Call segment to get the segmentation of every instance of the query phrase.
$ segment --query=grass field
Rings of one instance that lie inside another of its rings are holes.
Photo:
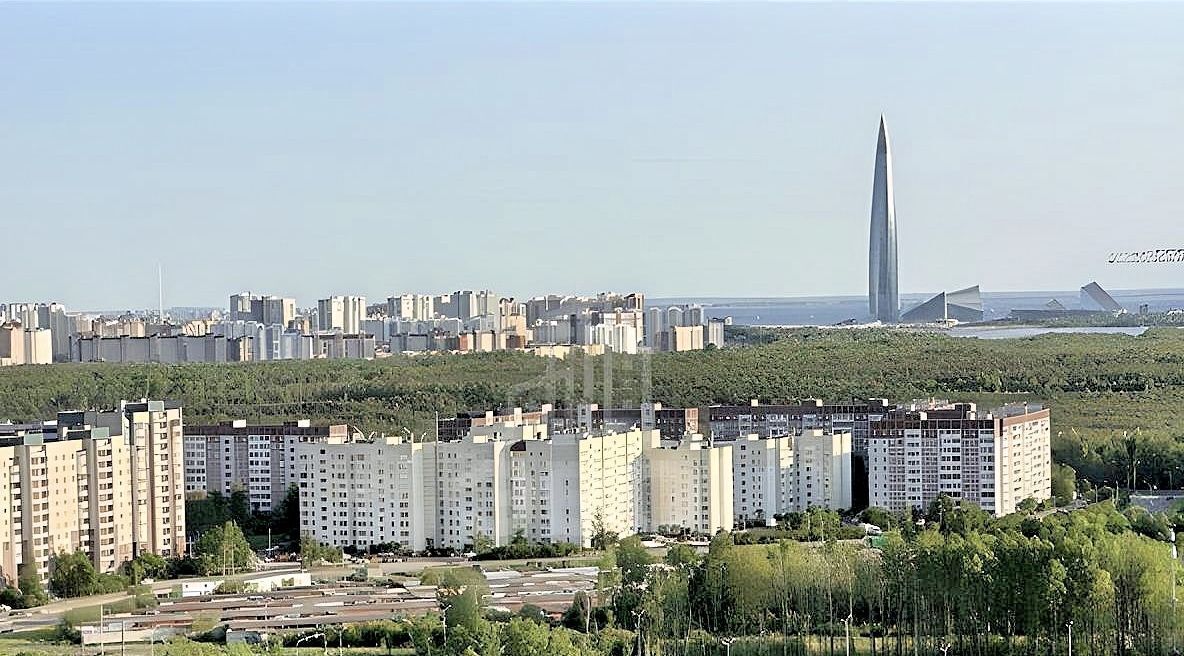
[[[118,601],[106,604],[80,607],[66,612],[63,616],[67,621],[76,626],[83,623],[90,623],[100,621],[100,609],[104,616],[114,613],[130,612],[136,609],[135,599],[131,596]]]

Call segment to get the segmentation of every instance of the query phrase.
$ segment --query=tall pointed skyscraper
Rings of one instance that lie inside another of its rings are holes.
[[[899,322],[898,271],[896,221],[894,201],[892,162],[889,138],[884,117],[881,116],[875,160],[870,229],[869,270],[869,308],[872,319],[885,323],[895,323]]]

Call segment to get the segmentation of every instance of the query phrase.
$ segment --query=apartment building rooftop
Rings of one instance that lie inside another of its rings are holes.
[[[123,404],[121,409],[125,411],[138,412],[172,410],[182,408],[182,402],[175,400],[143,400],[135,402],[128,402]]]
[[[708,406],[709,415],[715,420],[731,414],[761,415],[766,414],[860,414],[866,412],[879,412],[893,408],[885,398],[856,399],[830,403],[822,399],[813,398],[786,402],[763,403],[758,399],[751,399],[747,404],[715,404]]]
[[[1042,404],[1023,402],[1010,403],[984,412],[979,411],[976,404],[967,402],[948,404],[932,403],[927,407],[918,407],[915,403],[889,411],[881,421],[887,422],[896,421],[922,421],[937,420],[993,422],[997,419],[1009,419],[1036,414],[1046,410]]]
[[[111,437],[111,433],[107,427],[59,427],[54,423],[44,425],[0,425],[0,447],[47,444],[92,438],[105,439]]]
[[[350,434],[350,427],[346,424],[333,424],[325,426],[312,426],[311,420],[305,419],[284,422],[277,424],[250,424],[245,420],[239,420],[224,421],[214,425],[195,426],[191,425],[186,426],[185,433],[192,436],[211,435],[223,436],[228,435],[292,435],[335,436],[346,436]]]

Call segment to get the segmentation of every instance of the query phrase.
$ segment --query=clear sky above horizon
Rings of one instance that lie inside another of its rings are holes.
[[[1180,4],[506,4],[63,4],[0,4],[0,252],[9,263],[0,282],[0,302],[54,300],[87,309],[156,306],[156,263],[164,264],[166,305],[221,305],[238,289],[295,296],[302,307],[330,294],[357,293],[376,299],[395,292],[490,288],[507,295],[637,289],[651,296],[768,296],[866,293],[869,207],[877,121],[885,113],[893,141],[902,292],[928,292],[980,283],[984,290],[1073,289],[1093,279],[1110,289],[1184,286],[1184,264],[1110,265],[1109,252],[1184,246],[1184,5]]]

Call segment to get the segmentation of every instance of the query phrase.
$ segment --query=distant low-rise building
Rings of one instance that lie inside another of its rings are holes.
[[[136,337],[77,337],[73,340],[71,360],[79,362],[166,363],[208,363],[298,359],[372,359],[375,355],[375,341],[373,336],[366,334],[349,335],[335,332],[308,335],[274,326],[251,324],[223,324],[218,328],[230,334],[183,335]]]

